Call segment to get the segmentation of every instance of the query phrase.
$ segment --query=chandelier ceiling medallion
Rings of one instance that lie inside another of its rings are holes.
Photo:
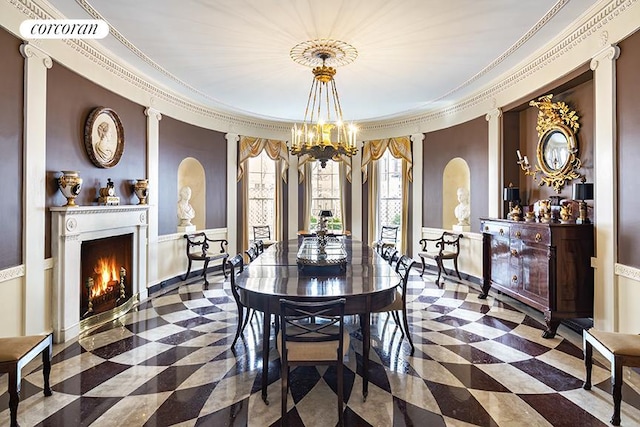
[[[348,124],[344,123],[342,111],[334,77],[336,73],[335,67],[350,64],[357,56],[357,50],[352,46],[341,41],[326,39],[305,41],[292,48],[290,52],[291,59],[300,64],[311,67],[314,76],[309,95],[302,124],[294,124],[291,131],[291,153],[300,157],[306,155],[316,160],[320,161],[321,167],[325,167],[328,160],[339,160],[341,156],[352,156],[358,152],[356,145],[356,139],[357,127],[352,123]]]

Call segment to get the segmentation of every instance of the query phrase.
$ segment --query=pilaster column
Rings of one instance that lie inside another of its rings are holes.
[[[360,149],[351,157],[351,180],[352,202],[351,211],[351,227],[352,239],[363,241],[363,226],[362,203],[363,194],[362,193],[362,174],[361,170],[362,162],[362,150]]]
[[[485,117],[488,123],[488,162],[487,166],[488,174],[488,190],[487,194],[488,198],[488,216],[494,218],[501,218],[502,198],[503,164],[502,145],[502,109],[496,108],[487,113]]]
[[[147,288],[158,283],[158,204],[157,204],[159,188],[159,122],[162,118],[161,112],[151,107],[149,107],[144,110],[147,117],[147,178],[149,183],[150,193],[150,198],[146,199],[149,206],[148,217],[147,240],[147,274],[146,283],[140,283],[140,296],[142,300],[148,296]]]
[[[238,192],[237,189],[237,173],[238,145],[240,138],[239,134],[227,133],[225,136],[227,142],[227,228],[228,254],[236,254],[238,246],[237,235],[238,224],[237,215]]]
[[[620,49],[614,45],[606,47],[593,57],[590,66],[594,73],[595,101],[594,99],[595,117],[594,187],[595,201],[596,239],[595,258],[592,262],[595,268],[594,311],[594,323],[597,328],[608,331],[618,331],[617,306],[617,278],[615,274],[615,264],[617,260],[617,179],[616,118],[616,74],[615,63],[620,53]]]
[[[412,258],[417,258],[417,254],[421,248],[419,242],[422,237],[423,189],[423,143],[425,135],[421,132],[410,136],[412,143],[413,174],[412,193],[412,210],[411,214],[412,220],[412,228],[410,232],[413,237],[412,247],[408,249]]]
[[[289,164],[287,180],[288,202],[287,208],[288,216],[288,238],[293,239],[297,237],[297,231],[301,228],[298,223],[299,200],[298,193],[298,156],[293,155],[289,155]],[[277,177],[280,179],[278,174]]]
[[[47,70],[52,67],[52,59],[38,48],[26,42],[20,46],[20,51],[25,59],[24,78],[24,94],[23,191],[23,252],[22,256],[25,269],[23,303],[23,333],[27,335],[44,333],[50,329],[49,320],[44,318],[49,301],[45,299],[47,293],[45,287],[45,225],[46,159],[46,134]]]

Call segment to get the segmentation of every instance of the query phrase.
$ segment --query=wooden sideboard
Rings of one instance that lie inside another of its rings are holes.
[[[594,232],[592,224],[528,223],[520,221],[481,218],[481,227],[483,235],[483,282],[481,298],[486,298],[491,287],[543,312],[547,327],[543,334],[546,339],[554,337],[561,318],[593,317],[594,274],[591,264],[591,258],[594,254]]]

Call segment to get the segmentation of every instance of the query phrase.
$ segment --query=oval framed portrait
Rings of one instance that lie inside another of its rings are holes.
[[[117,165],[124,151],[124,133],[122,124],[117,114],[112,109],[104,107],[97,107],[90,112],[85,125],[84,138],[85,148],[90,159],[95,166],[102,168],[109,168]]]

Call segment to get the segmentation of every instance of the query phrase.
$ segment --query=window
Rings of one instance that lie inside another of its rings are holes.
[[[320,210],[330,210],[333,215],[328,222],[328,229],[335,231],[343,231],[343,226],[340,195],[341,191],[339,168],[340,163],[333,161],[328,161],[325,168],[322,168],[319,161],[315,161],[312,166],[311,181],[312,179],[311,212],[311,219],[310,217],[311,230],[315,230],[317,226],[318,214]]]
[[[392,156],[388,149],[378,161],[378,214],[377,235],[379,235],[382,225],[392,225],[401,226],[402,216],[403,180],[402,171],[402,159],[398,159]],[[398,233],[398,238],[397,247],[400,247],[400,239],[401,233]]]
[[[246,176],[248,180],[248,199],[247,214],[248,229],[246,232],[249,239],[253,239],[253,225],[269,225],[273,234],[275,227],[275,202],[276,196],[275,192],[276,178],[276,162],[267,156],[266,150],[261,152],[260,156],[249,158],[247,162]]]

